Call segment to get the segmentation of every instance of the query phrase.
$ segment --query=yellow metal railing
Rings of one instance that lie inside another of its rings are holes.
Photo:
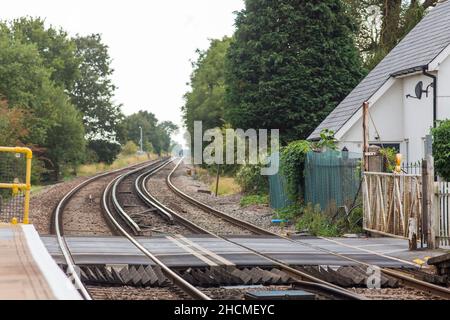
[[[5,153],[24,154],[26,159],[26,170],[25,183],[4,183],[0,182],[0,189],[11,189],[13,195],[17,194],[21,190],[24,194],[23,218],[22,220],[23,224],[29,224],[29,204],[30,200],[31,180],[31,172],[32,152],[29,148],[19,147],[0,147],[0,153]],[[10,222],[17,223],[17,217],[16,217]]]

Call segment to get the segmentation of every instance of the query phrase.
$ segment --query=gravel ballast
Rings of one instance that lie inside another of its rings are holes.
[[[52,216],[54,208],[67,193],[79,184],[88,179],[87,177],[80,177],[71,181],[48,186],[31,196],[30,205],[30,220],[40,235],[49,235]]]
[[[291,225],[282,227],[271,223],[275,212],[267,205],[252,205],[244,207],[240,205],[241,198],[243,197],[243,194],[238,194],[226,196],[221,196],[215,197],[215,195],[204,193],[198,191],[210,189],[208,185],[187,175],[187,170],[190,169],[193,173],[193,168],[183,163],[182,162],[173,176],[172,183],[179,189],[197,200],[206,204],[233,217],[241,219],[262,228],[277,234],[286,235],[289,233],[295,233],[295,226]]]
[[[198,226],[217,235],[251,235],[252,233],[245,228],[232,224],[223,219],[217,217],[191,204],[174,193],[166,184],[166,178],[173,169],[175,164],[171,163],[153,176],[147,181],[147,188],[150,193],[163,204],[173,210],[181,216],[193,222]]]

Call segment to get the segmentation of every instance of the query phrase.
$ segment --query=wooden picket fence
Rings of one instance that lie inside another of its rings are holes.
[[[365,172],[363,178],[364,229],[367,231],[391,236],[395,236],[403,238],[408,238],[411,218],[415,218],[416,234],[419,237],[422,233],[422,175],[408,174],[380,173]]]
[[[450,182],[435,182],[436,190],[435,188],[436,202],[437,208],[439,215],[439,232],[437,236],[439,237],[440,247],[450,247]]]

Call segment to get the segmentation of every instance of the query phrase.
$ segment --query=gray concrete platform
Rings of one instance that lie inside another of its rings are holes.
[[[82,299],[71,282],[53,260],[41,241],[38,234],[32,225],[15,225],[0,223],[0,300],[75,300]]]

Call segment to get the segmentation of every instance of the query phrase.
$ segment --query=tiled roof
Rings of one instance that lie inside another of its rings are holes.
[[[391,74],[404,70],[426,66],[436,58],[450,43],[450,1],[446,1],[439,4],[428,13],[423,19],[359,84],[327,117],[315,130],[307,139],[318,139],[321,131],[326,128],[337,132],[359,109],[365,101],[369,100],[372,95],[389,79]]]

